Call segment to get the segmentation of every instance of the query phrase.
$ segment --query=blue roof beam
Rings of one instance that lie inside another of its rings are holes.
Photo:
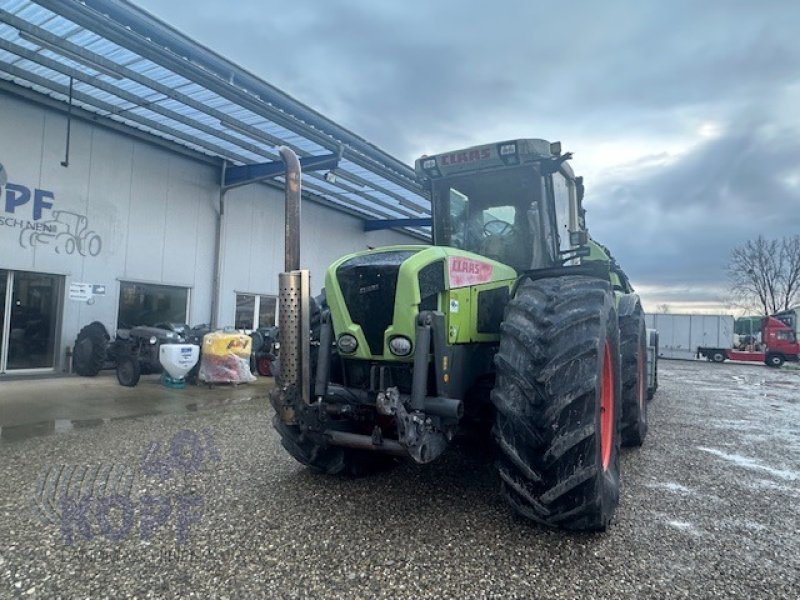
[[[227,189],[281,176],[286,175],[286,164],[280,160],[261,163],[225,167],[223,188]],[[303,172],[312,171],[332,170],[337,167],[340,159],[340,154],[325,154],[327,155],[302,157],[300,161]]]
[[[432,226],[432,218],[410,218],[406,219],[394,219],[364,220],[364,231],[371,231],[391,229],[415,227],[428,227]]]

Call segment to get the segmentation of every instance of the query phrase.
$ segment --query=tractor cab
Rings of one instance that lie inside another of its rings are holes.
[[[566,161],[571,155],[561,153],[560,144],[536,139],[522,139],[468,148],[464,150],[419,158],[416,162],[417,175],[428,188],[432,199],[434,244],[470,251],[513,267],[517,271],[562,265],[586,240],[581,204],[583,189],[581,178],[576,178]]]

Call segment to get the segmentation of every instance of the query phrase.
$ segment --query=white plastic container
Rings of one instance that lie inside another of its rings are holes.
[[[200,346],[191,344],[165,344],[160,346],[159,355],[159,361],[169,376],[175,380],[181,380],[197,363],[199,359]]]

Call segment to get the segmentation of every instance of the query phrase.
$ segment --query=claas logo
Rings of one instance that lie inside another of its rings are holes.
[[[488,160],[491,156],[491,150],[487,148],[468,150],[442,155],[440,158],[441,165],[445,166],[449,166],[483,160]]]

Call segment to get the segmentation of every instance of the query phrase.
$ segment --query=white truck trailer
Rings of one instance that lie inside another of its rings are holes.
[[[732,348],[734,339],[734,317],[730,315],[699,315],[664,313],[646,313],[645,318],[647,328],[658,330],[658,356],[664,358],[695,360],[698,347]]]

